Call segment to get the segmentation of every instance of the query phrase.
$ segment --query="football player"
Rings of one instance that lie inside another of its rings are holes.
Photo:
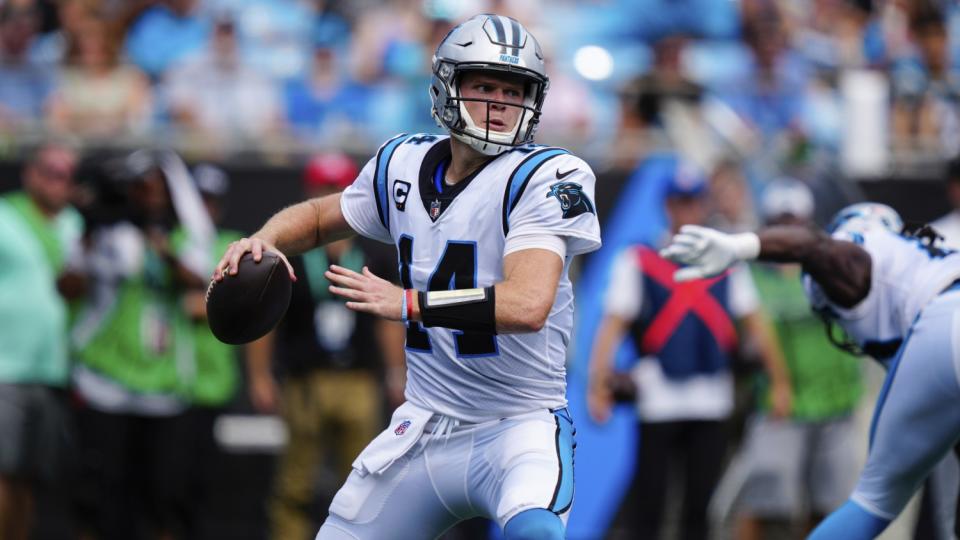
[[[864,539],[877,537],[900,512],[926,476],[960,437],[960,254],[938,247],[936,234],[926,227],[905,235],[901,218],[891,207],[874,203],[860,203],[840,210],[826,233],[801,226],[770,227],[757,233],[727,234],[704,227],[687,227],[679,232],[661,255],[689,266],[676,272],[677,281],[719,274],[738,261],[756,259],[778,262],[800,262],[805,272],[805,287],[812,306],[826,318],[839,324],[847,334],[846,348],[856,348],[882,361],[889,371],[877,403],[870,431],[870,452],[852,496],[813,531],[811,539]]]
[[[573,496],[574,425],[566,408],[564,363],[573,321],[573,294],[568,272],[572,257],[600,247],[600,230],[593,202],[595,178],[588,164],[563,149],[532,144],[548,85],[542,52],[535,38],[514,18],[481,14],[454,28],[437,47],[430,89],[433,116],[449,135],[400,135],[385,143],[344,193],[308,200],[277,213],[254,236],[234,243],[224,255],[213,278],[235,273],[240,256],[249,250],[257,260],[265,249],[291,255],[354,233],[397,245],[402,289],[365,270],[359,273],[334,265],[326,274],[333,292],[347,299],[348,308],[407,323],[407,401],[394,412],[391,423],[357,458],[348,479],[333,500],[317,539],[434,538],[455,523],[478,515],[497,521],[507,539],[562,539]]]

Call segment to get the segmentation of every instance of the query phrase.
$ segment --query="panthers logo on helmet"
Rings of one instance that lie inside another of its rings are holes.
[[[563,219],[572,218],[587,213],[595,213],[594,207],[587,195],[582,192],[582,185],[572,182],[559,182],[550,186],[550,190],[547,194],[545,198],[554,197],[559,201],[563,214]]]

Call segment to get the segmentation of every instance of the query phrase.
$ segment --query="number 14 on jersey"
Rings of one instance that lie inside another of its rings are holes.
[[[443,254],[429,278],[428,287],[429,291],[477,288],[477,243],[472,241],[448,241]],[[454,342],[457,358],[471,358],[495,356],[499,354],[496,335],[478,332],[466,332],[455,330],[448,330],[454,333]],[[414,238],[403,234],[398,243],[401,283],[404,288],[413,288],[410,270],[412,259]],[[423,352],[433,352],[433,347],[429,335],[420,322],[408,322],[406,345],[408,349]]]

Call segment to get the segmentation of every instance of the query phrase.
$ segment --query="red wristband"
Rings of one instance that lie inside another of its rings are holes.
[[[406,307],[407,311],[406,315],[408,321],[413,322],[413,312],[414,314],[413,305],[414,297],[413,293],[413,289],[405,289],[404,291],[406,302]]]

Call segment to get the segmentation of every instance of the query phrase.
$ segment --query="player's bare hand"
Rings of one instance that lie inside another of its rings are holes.
[[[589,384],[587,399],[588,411],[592,419],[599,424],[605,424],[610,418],[614,401],[612,392],[608,383],[608,377],[603,375],[596,374],[591,376]]]
[[[276,382],[268,372],[267,374],[251,377],[249,384],[249,393],[251,402],[255,410],[261,413],[267,414],[276,412],[279,407],[279,393]]]
[[[153,250],[161,254],[168,254],[172,252],[168,235],[160,229],[156,227],[150,227],[146,232],[147,241]]]
[[[287,269],[292,282],[297,280],[292,266],[284,254],[272,244],[258,237],[245,238],[232,242],[216,266],[212,278],[217,281],[221,281],[227,275],[237,275],[239,262],[245,253],[250,252],[256,262],[260,261],[264,252],[269,251],[277,255],[283,262]]]
[[[406,371],[405,367],[389,367],[386,371],[386,376],[385,380],[387,393],[388,404],[393,408],[399,407],[405,400],[406,375]]]
[[[332,284],[329,288],[330,292],[346,299],[346,306],[350,309],[375,315],[391,320],[401,320],[403,289],[375,275],[365,265],[361,273],[336,265],[331,265],[324,275]]]
[[[771,388],[771,415],[776,418],[785,418],[790,415],[792,408],[792,392],[789,383],[783,382],[778,383],[774,382]]]
[[[191,289],[184,293],[181,301],[181,305],[186,315],[192,320],[197,321],[201,321],[206,319],[206,302],[205,295],[203,290],[195,290]]]

